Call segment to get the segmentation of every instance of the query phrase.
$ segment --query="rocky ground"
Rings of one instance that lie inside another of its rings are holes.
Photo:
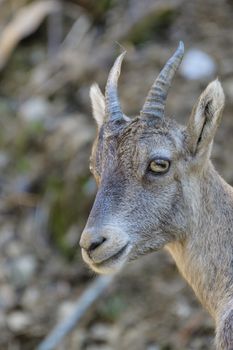
[[[75,302],[95,277],[82,262],[78,245],[79,238],[93,200],[96,188],[88,169],[88,160],[92,141],[95,134],[95,125],[92,119],[88,92],[90,84],[96,80],[103,89],[111,65],[120,49],[118,43],[127,49],[127,56],[123,68],[119,87],[124,113],[131,115],[138,113],[154,77],[175,48],[179,40],[184,40],[187,52],[186,62],[177,76],[168,98],[167,113],[184,123],[201,91],[217,75],[222,82],[226,95],[226,106],[222,123],[217,135],[213,151],[213,160],[217,168],[227,181],[233,184],[232,156],[233,144],[233,41],[232,2],[225,0],[188,1],[182,0],[151,1],[127,0],[117,1],[53,1],[1,0],[0,5],[0,117],[0,339],[0,350],[34,350],[57,322],[64,319],[73,308]],[[201,350],[213,348],[213,322],[200,306],[192,292],[179,274],[171,258],[164,251],[146,257],[127,266],[108,289],[83,317],[80,324],[67,336],[57,349],[82,350],[132,350]]]

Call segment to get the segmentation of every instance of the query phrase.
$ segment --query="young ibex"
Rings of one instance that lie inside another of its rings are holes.
[[[197,102],[186,126],[179,125],[175,121],[164,116],[165,104],[171,82],[181,62],[184,53],[183,42],[163,68],[151,89],[139,116],[131,119],[122,113],[117,93],[117,84],[124,52],[117,58],[110,72],[104,98],[97,85],[93,85],[90,92],[94,116],[98,125],[98,134],[94,144],[91,159],[91,169],[99,186],[94,204],[80,242],[84,261],[97,273],[112,273],[120,270],[126,262],[148,253],[165,247],[172,255],[179,269],[216,322],[216,344],[218,350],[233,350],[233,189],[217,173],[210,160],[210,155],[214,136],[220,121],[224,103],[224,95],[220,82],[216,80],[210,83]]]

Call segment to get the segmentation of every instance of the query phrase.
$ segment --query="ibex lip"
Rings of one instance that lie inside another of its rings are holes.
[[[103,266],[101,265],[106,264],[110,262],[113,262],[120,258],[126,251],[129,246],[129,242],[127,243],[126,244],[126,245],[121,248],[118,252],[114,254],[110,257],[105,260],[104,260],[99,263],[95,263],[93,264],[97,267]]]
[[[115,253],[114,253],[110,256],[104,259],[97,262],[92,259],[83,248],[82,250],[82,254],[84,261],[88,264],[91,269],[98,273],[105,274],[111,274],[119,271],[123,266],[126,262],[127,260],[132,247],[129,241],[127,243]]]
[[[113,274],[119,272],[126,262],[128,256],[131,249],[131,246],[129,242],[123,246],[118,252],[114,254],[110,257],[106,259],[101,262],[95,263],[93,261],[89,261],[89,265],[95,272],[103,274]]]

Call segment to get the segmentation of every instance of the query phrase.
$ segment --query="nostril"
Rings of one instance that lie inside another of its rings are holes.
[[[81,248],[85,250],[85,251],[89,253],[93,252],[96,248],[103,244],[107,239],[104,236],[93,230],[87,230],[83,232],[79,243]]]
[[[93,251],[98,247],[103,244],[106,240],[106,238],[104,237],[99,237],[94,240],[96,241],[93,241],[90,245],[88,249],[89,252]]]

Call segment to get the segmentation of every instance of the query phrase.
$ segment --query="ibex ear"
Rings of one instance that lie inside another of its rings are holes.
[[[215,80],[209,84],[200,97],[198,101],[194,107],[190,118],[187,126],[188,140],[188,145],[190,152],[194,155],[196,154],[209,156],[211,149],[212,141],[214,137],[215,133],[220,122],[225,99],[223,90],[221,85],[219,81]]]
[[[90,89],[90,95],[92,106],[93,115],[96,121],[99,128],[101,127],[104,121],[105,115],[105,100],[103,95],[98,85],[96,83],[92,85]]]

